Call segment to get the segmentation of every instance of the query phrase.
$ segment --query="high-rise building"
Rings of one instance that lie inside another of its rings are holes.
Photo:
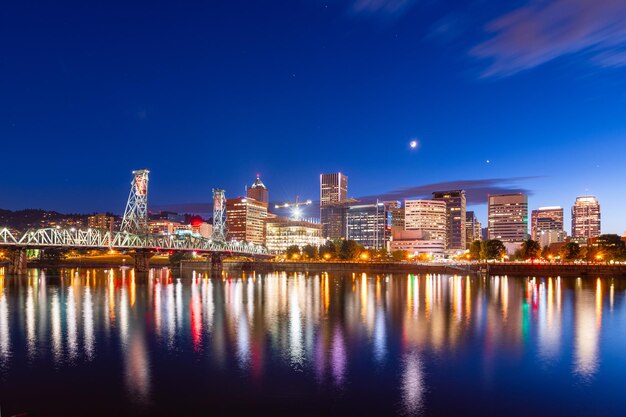
[[[466,250],[471,243],[477,240],[482,240],[481,225],[476,216],[474,211],[466,211],[466,220],[465,224],[466,228]]]
[[[325,207],[320,207],[320,220],[322,227],[322,237],[325,239],[335,240],[336,239],[342,239],[346,238],[347,234],[346,222],[347,218],[347,211],[349,207],[349,203],[345,202],[343,203],[337,203],[324,206]]]
[[[258,201],[266,204],[267,205],[269,201],[268,190],[261,180],[258,174],[257,177],[252,186],[247,189],[247,197],[253,198]]]
[[[447,237],[447,211],[445,201],[425,200],[405,200],[405,230],[420,230],[427,233],[426,239],[435,240],[440,240],[444,242],[444,247]]]
[[[322,207],[343,202],[347,200],[348,180],[347,176],[339,172],[340,173],[326,174],[320,174],[320,206]]]
[[[571,232],[573,238],[586,238],[586,239],[598,237],[601,233],[601,215],[600,206],[595,196],[581,196],[576,198],[575,204],[572,207],[571,213],[572,215],[572,228]]]
[[[352,205],[347,208],[346,217],[347,239],[355,241],[366,248],[371,249],[381,249],[386,248],[390,235],[390,228],[387,227],[387,212],[385,209],[385,203],[381,203],[357,205]]]
[[[504,194],[500,195],[489,195],[488,206],[488,217],[489,239],[497,239],[504,242],[515,243],[520,243],[524,241],[528,238],[528,205],[527,196],[522,194]]]
[[[301,248],[307,245],[311,245],[317,247],[323,244],[321,233],[321,224],[301,220],[297,220],[281,217],[275,217],[266,219],[266,246],[269,251],[273,253],[284,253],[288,247],[295,245]]]
[[[349,201],[347,197],[348,177],[341,173],[336,173],[332,174],[322,174],[320,177],[320,219],[322,226],[322,237],[328,239],[340,239],[346,237],[346,217]]]
[[[453,190],[449,191],[440,191],[432,193],[433,200],[446,202],[447,216],[447,228],[446,249],[465,249],[466,245],[466,230],[465,226],[466,218],[466,196],[464,190]]]
[[[390,208],[391,224],[391,228],[392,232],[395,231],[401,231],[405,230],[405,209],[400,205]]]
[[[88,217],[88,228],[98,229],[111,230],[113,227],[115,219],[113,216],[110,216],[105,213],[98,213]]]
[[[265,220],[267,216],[267,204],[248,197],[237,197],[239,198],[227,199],[226,204],[226,215],[228,234],[228,240],[246,241],[250,243],[261,244],[265,244]]]
[[[531,239],[532,239],[538,242],[543,246],[549,246],[550,244],[564,241],[565,235],[563,224],[564,212],[563,208],[555,206],[553,207],[544,207],[531,211]]]

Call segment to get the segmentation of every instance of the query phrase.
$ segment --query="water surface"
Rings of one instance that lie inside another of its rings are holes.
[[[137,276],[132,270],[32,270],[23,278],[0,276],[0,405],[3,417],[24,412],[31,416],[325,415],[395,415],[626,416],[626,284],[623,280],[423,275],[404,275],[248,273],[213,277],[198,272],[181,277],[164,268]]]

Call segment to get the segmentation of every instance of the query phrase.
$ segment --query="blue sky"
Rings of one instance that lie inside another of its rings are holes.
[[[622,192],[626,167],[626,2],[619,0],[496,1],[318,0],[192,2],[182,6],[179,2],[12,2],[0,10],[0,35],[3,40],[0,58],[0,136],[4,173],[0,186],[0,207],[12,209],[38,207],[70,212],[123,211],[132,169],[151,168],[150,201],[153,208],[197,207],[210,201],[212,187],[225,188],[228,196],[237,196],[260,172],[274,202],[295,197],[317,199],[319,173],[341,171],[349,176],[349,195],[356,197],[386,195],[397,191],[424,192],[443,183],[479,189],[479,193],[506,190],[528,191],[530,208],[556,204],[569,209],[577,195],[592,194],[599,198],[603,212],[603,231],[622,234],[626,229],[626,198]],[[486,221],[485,203],[472,206]],[[409,149],[411,139],[419,140],[418,150]]]

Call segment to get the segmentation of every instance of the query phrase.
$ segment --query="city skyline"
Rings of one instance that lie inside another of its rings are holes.
[[[486,224],[486,193],[527,192],[530,208],[557,205],[569,208],[577,196],[595,195],[603,205],[603,231],[622,234],[626,228],[621,218],[626,197],[613,191],[626,173],[620,159],[626,152],[626,81],[619,48],[625,44],[622,30],[614,22],[626,16],[626,5],[620,2],[580,0],[568,8],[559,0],[552,9],[526,0],[514,5],[494,1],[432,4],[408,1],[343,1],[332,3],[299,0],[291,2],[196,4],[183,9],[156,2],[150,9],[133,3],[109,2],[95,8],[8,4],[0,34],[16,41],[7,47],[1,73],[6,81],[0,106],[0,135],[3,139],[6,172],[20,172],[0,182],[0,207],[8,209],[43,208],[65,212],[121,212],[128,171],[146,166],[152,170],[151,204],[153,208],[207,203],[213,187],[223,188],[231,198],[242,194],[256,172],[272,190],[272,201],[291,200],[295,194],[316,200],[319,173],[343,171],[352,178],[350,196],[357,198],[390,194],[409,194],[406,190],[429,188],[401,198],[420,198],[440,189],[467,189],[468,207]],[[565,35],[553,45],[542,34],[550,31],[551,16],[568,9],[561,28]],[[534,47],[515,40],[515,30],[537,35]],[[506,29],[496,23],[515,15],[525,16]],[[481,205],[472,200],[472,188],[480,189]]]

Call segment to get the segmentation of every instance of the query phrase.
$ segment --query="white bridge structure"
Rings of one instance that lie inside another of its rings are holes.
[[[267,249],[263,246],[245,242],[231,241],[218,241],[190,235],[181,237],[173,235],[139,235],[118,231],[111,231],[99,229],[51,228],[31,229],[21,234],[15,235],[7,228],[2,228],[0,232],[0,246],[9,246],[34,248],[101,249],[132,250],[147,249],[155,251],[173,251],[220,252],[241,255],[268,255]]]
[[[137,271],[146,271],[149,267],[149,259],[157,252],[185,251],[211,255],[211,265],[220,268],[224,257],[242,256],[250,258],[266,258],[271,256],[264,246],[251,243],[225,240],[225,222],[224,213],[220,213],[220,218],[214,220],[214,225],[218,225],[218,230],[214,229],[213,240],[193,235],[153,235],[147,233],[147,198],[148,170],[133,171],[134,178],[131,184],[131,192],[120,231],[115,231],[99,229],[53,228],[30,229],[24,232],[12,232],[8,227],[0,228],[0,247],[7,250],[9,257],[9,274],[25,273],[27,266],[26,249],[104,249],[124,251],[132,255],[134,259],[134,265]],[[223,191],[219,190],[221,199],[225,199]]]

